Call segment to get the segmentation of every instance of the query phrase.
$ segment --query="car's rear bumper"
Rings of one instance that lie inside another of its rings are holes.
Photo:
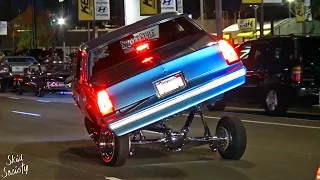
[[[295,90],[297,103],[298,102],[305,104],[309,104],[312,105],[320,103],[319,102],[319,96],[320,88],[312,87],[297,87]]]
[[[237,69],[228,70],[230,72],[214,79],[211,81],[188,90],[181,93],[171,98],[138,111],[117,119],[116,121],[112,121],[109,125],[109,128],[118,136],[126,134],[142,128],[148,125],[176,114],[222,94],[227,91],[241,85],[245,82],[246,69],[242,66]]]

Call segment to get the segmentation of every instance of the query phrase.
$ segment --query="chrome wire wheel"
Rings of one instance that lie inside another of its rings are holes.
[[[218,143],[218,147],[219,151],[226,151],[230,145],[232,140],[232,137],[230,133],[225,127],[219,126],[216,131],[216,136],[217,136],[219,140]]]
[[[109,163],[113,158],[115,150],[115,135],[110,131],[106,129],[103,129],[101,132],[100,136],[100,140],[99,144],[100,150],[101,155],[104,162]]]
[[[270,90],[267,95],[266,100],[266,104],[269,110],[273,111],[276,110],[276,109],[278,105],[278,98],[277,94],[274,90]]]

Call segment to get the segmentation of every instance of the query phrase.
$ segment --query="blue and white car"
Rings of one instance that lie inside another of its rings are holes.
[[[205,129],[205,136],[198,138],[187,136],[194,115],[199,112],[203,118],[202,106],[208,104],[212,104],[222,98],[224,93],[243,84],[245,80],[246,70],[233,48],[226,41],[215,38],[185,15],[172,12],[155,15],[101,36],[81,46],[78,53],[77,72],[73,82],[73,98],[85,116],[85,124],[90,136],[99,147],[104,163],[109,166],[120,166],[124,164],[128,156],[135,146],[150,143],[162,143],[166,149],[178,151],[187,145],[208,143],[213,151],[218,150],[221,156],[226,159],[240,159],[246,148],[246,134],[244,126],[239,119],[231,117],[223,117],[218,123],[215,135],[211,135],[205,119],[201,118]],[[175,132],[165,125],[165,121],[184,112],[188,112],[189,116],[180,132]],[[144,135],[144,130],[150,130],[163,133],[164,137],[159,139],[147,139]]]

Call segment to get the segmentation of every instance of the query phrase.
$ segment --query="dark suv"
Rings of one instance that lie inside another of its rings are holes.
[[[226,99],[238,97],[242,99],[258,101],[262,104],[265,110],[268,115],[280,115],[286,113],[288,107],[295,105],[311,105],[319,103],[320,71],[320,37],[311,37],[292,35],[287,36],[265,37],[260,39],[246,42],[237,47],[237,50],[241,59],[247,70],[247,80],[244,85],[226,94]]]

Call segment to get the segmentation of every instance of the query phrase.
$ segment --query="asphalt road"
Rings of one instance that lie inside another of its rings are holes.
[[[72,103],[59,103],[46,100],[38,101],[34,98],[20,99],[9,96],[0,96],[0,175],[6,179],[30,179],[35,180],[66,179],[108,179],[112,180],[127,179],[139,180],[172,179],[245,180],[313,180],[317,169],[320,164],[320,114],[312,113],[305,114],[290,112],[289,117],[282,117],[274,118],[265,116],[259,111],[227,108],[227,112],[206,112],[206,117],[213,132],[219,117],[226,115],[237,116],[242,119],[247,131],[248,139],[247,149],[242,159],[238,161],[227,161],[220,158],[218,153],[211,152],[207,145],[191,149],[186,149],[178,153],[164,152],[156,149],[138,148],[133,156],[129,158],[125,166],[117,168],[112,168],[104,166],[101,161],[98,149],[89,138],[83,123],[83,117],[78,108]],[[191,135],[202,135],[203,131],[200,121],[194,121],[191,131]],[[186,117],[182,116],[169,121],[170,125],[180,129]],[[22,155],[18,162],[10,164],[7,155]],[[9,176],[8,170],[18,173]],[[20,169],[20,171],[12,171],[12,169]]]

